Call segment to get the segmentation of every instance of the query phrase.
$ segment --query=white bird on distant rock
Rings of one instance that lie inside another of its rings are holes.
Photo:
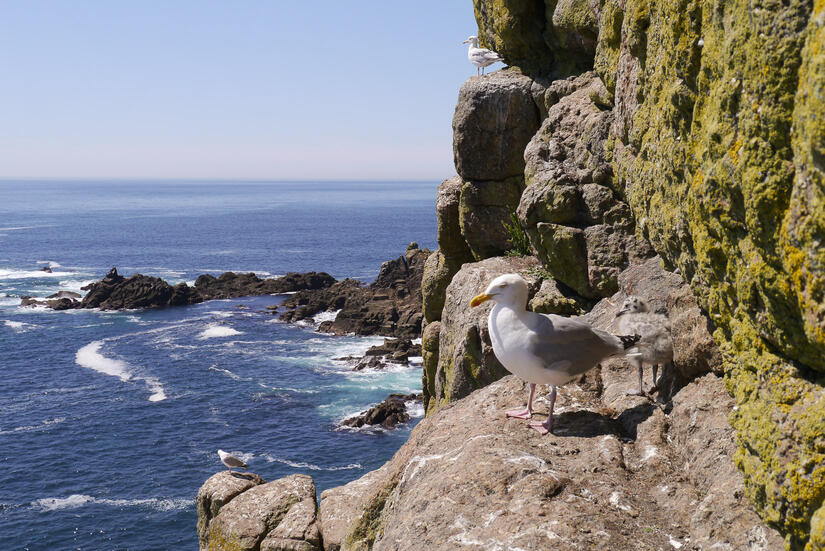
[[[505,274],[494,279],[483,293],[473,298],[470,305],[474,307],[488,300],[496,302],[488,317],[488,327],[495,355],[507,370],[530,383],[529,399],[526,409],[507,411],[506,416],[527,419],[532,416],[532,406],[536,383],[552,385],[548,417],[544,423],[533,423],[529,425],[543,435],[551,432],[553,425],[553,412],[558,386],[595,367],[600,362],[610,357],[628,355],[627,350],[639,340],[639,336],[616,336],[594,328],[585,322],[556,315],[539,314],[526,310],[528,287],[523,278],[516,274]]]
[[[470,43],[468,51],[468,58],[471,63],[477,67],[477,74],[484,75],[484,68],[498,61],[504,61],[502,57],[497,53],[488,49],[478,47],[478,38],[475,36],[470,36],[462,43],[465,44]]]
[[[229,469],[229,473],[232,473],[232,468],[242,468],[247,469],[248,467],[243,461],[227,452],[219,449],[217,452],[220,458],[222,463]]]
[[[672,362],[673,358],[673,348],[671,336],[671,327],[668,317],[664,315],[650,312],[647,303],[639,297],[630,295],[624,302],[616,315],[618,319],[617,329],[621,332],[626,332],[642,336],[635,347],[641,355],[629,357],[630,362],[637,366],[639,379],[639,392],[629,392],[636,395],[644,395],[643,380],[643,365],[652,365],[653,383],[651,391],[656,389],[659,366]]]

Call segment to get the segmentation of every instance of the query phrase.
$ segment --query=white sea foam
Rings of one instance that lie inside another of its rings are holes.
[[[59,424],[65,421],[67,419],[64,417],[59,417],[57,418],[49,419],[45,420],[40,423],[36,425],[32,425],[16,427],[14,429],[6,430],[0,430],[0,435],[16,433],[17,432],[26,432],[40,430],[48,427],[54,425]]]
[[[336,310],[334,311],[331,310],[318,313],[312,318],[315,324],[318,325],[325,321],[334,321],[340,310]]]
[[[305,469],[320,471],[337,471],[344,470],[361,469],[363,468],[361,464],[356,463],[340,466],[325,467],[303,462],[295,462],[290,460],[277,457],[267,454],[263,456],[268,462],[278,462],[290,466],[294,468]]]
[[[420,418],[424,416],[425,412],[423,405],[423,403],[416,400],[411,400],[409,401],[405,401],[405,404],[407,411],[411,418]]]
[[[108,375],[117,377],[124,381],[128,381],[132,376],[129,370],[129,366],[125,361],[104,357],[99,351],[103,344],[103,341],[94,341],[79,349],[76,354],[76,363],[82,366]]]
[[[203,340],[211,338],[215,338],[232,336],[242,334],[242,332],[238,331],[233,328],[216,324],[212,324],[198,335],[199,339]]]
[[[76,364],[94,370],[107,375],[118,377],[121,381],[142,380],[147,384],[151,393],[149,401],[155,402],[165,400],[167,396],[161,383],[157,378],[146,376],[136,376],[132,373],[130,364],[122,360],[104,357],[99,351],[105,341],[94,341],[79,349],[76,354]]]
[[[0,279],[8,280],[40,278],[61,277],[65,277],[66,272],[47,272],[39,270],[20,270],[0,269]]]
[[[45,511],[52,511],[78,508],[90,504],[98,504],[116,507],[142,507],[162,511],[182,510],[194,505],[194,500],[183,498],[160,498],[138,499],[118,499],[96,498],[92,496],[81,494],[74,494],[64,498],[42,498],[31,503],[31,507]]]
[[[46,264],[51,268],[63,267],[62,266],[62,265],[54,261],[44,260],[39,260],[35,262],[38,264]]]
[[[4,325],[8,327],[14,331],[19,333],[26,332],[39,327],[38,325],[24,322],[9,320],[0,320],[4,322]]]

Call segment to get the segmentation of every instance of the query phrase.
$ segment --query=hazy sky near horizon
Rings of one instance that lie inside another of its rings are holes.
[[[451,120],[459,87],[476,69],[467,62],[463,40],[476,31],[471,0],[426,0],[414,2],[320,1],[311,2],[190,0],[125,2],[102,0],[1,0],[0,5],[0,71],[5,77],[0,93],[0,178],[410,179],[437,179],[452,176]]]

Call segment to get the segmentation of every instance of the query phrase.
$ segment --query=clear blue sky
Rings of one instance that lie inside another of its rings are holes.
[[[439,179],[454,174],[451,146],[451,119],[460,84],[475,72],[461,42],[476,31],[471,0],[365,1],[240,1],[0,0],[0,178],[38,177],[107,178],[399,179]]]

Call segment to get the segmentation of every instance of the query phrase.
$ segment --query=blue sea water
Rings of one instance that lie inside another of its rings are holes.
[[[435,182],[336,183],[62,182],[1,182],[0,187],[0,549],[68,549],[101,550],[196,549],[195,493],[207,477],[223,468],[215,452],[219,448],[241,453],[253,470],[268,480],[299,472],[314,476],[318,492],[354,479],[386,462],[407,438],[415,420],[394,431],[336,431],[336,422],[394,393],[420,391],[422,370],[416,366],[383,372],[353,372],[339,357],[360,353],[381,338],[334,337],[317,333],[313,325],[282,324],[265,308],[283,300],[283,296],[248,297],[159,310],[108,312],[79,310],[62,312],[18,307],[21,295],[44,296],[60,290],[74,290],[103,276],[114,265],[125,275],[137,272],[190,283],[200,274],[242,270],[272,276],[291,271],[323,270],[337,276],[373,280],[381,262],[401,255],[410,241],[435,248]]]

